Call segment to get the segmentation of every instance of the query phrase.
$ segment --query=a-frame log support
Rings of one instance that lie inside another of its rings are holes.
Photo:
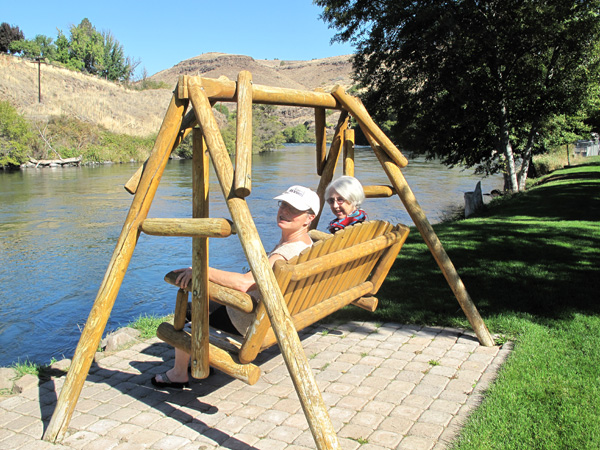
[[[74,354],[71,365],[48,427],[43,438],[52,442],[62,439],[69,423],[106,325],[139,236],[139,227],[147,215],[165,167],[178,134],[188,102],[174,95],[171,101],[157,137],[151,156],[147,163],[112,257]]]

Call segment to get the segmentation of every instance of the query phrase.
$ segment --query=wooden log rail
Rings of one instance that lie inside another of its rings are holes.
[[[163,236],[190,237],[219,238],[224,238],[236,233],[232,222],[226,219],[210,218],[151,218],[143,221],[140,225],[140,230],[148,235]]]
[[[252,313],[254,310],[254,304],[251,296],[245,293],[210,282],[209,285],[209,295],[210,299],[226,306],[230,306],[246,313]],[[164,280],[168,283],[174,286],[178,285],[175,283],[178,273],[170,272],[165,275]],[[189,293],[189,288],[185,288],[184,291]]]
[[[391,196],[397,194],[392,186],[382,185],[367,185],[363,187],[364,193],[366,198],[387,198]]]
[[[485,324],[467,291],[460,277],[412,191],[399,167],[383,150],[367,128],[362,128],[365,135],[393,186],[432,254],[454,294],[481,344],[485,346],[493,346],[494,342]]]

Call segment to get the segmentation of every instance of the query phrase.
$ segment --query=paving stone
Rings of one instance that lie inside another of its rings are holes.
[[[280,425],[271,430],[266,437],[274,440],[283,442],[289,445],[304,431],[295,427]]]
[[[351,419],[350,423],[361,426],[370,426],[372,429],[376,427],[384,420],[385,416],[381,414],[379,414],[372,412],[360,411]]]
[[[285,442],[273,440],[274,439],[263,439],[259,441],[253,446],[259,450],[283,450],[288,446]]]
[[[383,430],[395,433],[399,435],[405,435],[408,431],[413,425],[414,421],[404,417],[398,416],[391,416],[383,420],[377,430]]]
[[[399,433],[383,430],[376,430],[370,435],[368,439],[370,443],[381,446],[384,448],[389,449],[396,448],[400,441],[402,437]],[[361,449],[363,448],[361,445]]]
[[[248,433],[253,434],[262,439],[266,437],[269,433],[272,430],[277,426],[271,422],[260,420],[256,420],[243,427],[240,431],[244,433]]]
[[[101,436],[104,436],[111,432],[113,429],[120,425],[120,422],[110,419],[101,419],[91,424],[87,427],[87,431],[95,433]]]
[[[120,440],[124,439],[129,436],[133,435],[141,431],[143,431],[144,427],[128,423],[124,423],[119,425],[111,430],[110,435],[112,437]]]
[[[191,443],[189,439],[186,439],[182,437],[176,436],[166,436],[159,440],[152,445],[152,448],[158,450],[177,450],[187,444]]]
[[[419,422],[422,422],[431,424],[435,424],[443,426],[447,426],[453,416],[451,414],[441,411],[432,410],[428,410],[423,412],[423,413],[419,418]]]
[[[444,430],[444,426],[432,423],[418,422],[411,427],[408,433],[409,436],[413,435],[415,436],[419,436],[434,440],[437,440],[443,431]]]
[[[149,446],[153,445],[153,444],[166,436],[164,432],[157,431],[150,429],[143,429],[129,436],[125,436],[124,439],[129,442],[134,443],[141,444]]]
[[[433,448],[434,442],[430,439],[419,436],[410,435],[403,438],[397,448],[399,450],[429,450]]]
[[[338,436],[357,440],[358,439],[365,439],[373,432],[373,428],[368,426],[349,423],[343,427],[338,431]]]
[[[40,421],[37,418],[29,416],[18,415],[15,419],[10,422],[6,424],[6,428],[12,431],[20,432],[29,426]]]

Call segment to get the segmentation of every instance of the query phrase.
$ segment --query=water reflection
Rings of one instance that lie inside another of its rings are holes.
[[[46,364],[52,357],[71,357],[111,257],[132,200],[122,187],[138,165],[123,164],[76,168],[31,170],[0,175],[0,367],[22,359]],[[161,280],[168,270],[190,264],[192,239],[160,237],[141,235],[109,320],[107,331],[123,325],[142,314],[167,314],[173,311],[175,290]],[[248,202],[265,248],[269,250],[277,242],[279,231],[275,224],[276,203],[271,199],[292,184],[303,184],[314,188],[318,187],[318,177],[314,172],[316,158],[313,146],[290,146],[283,150],[253,156],[253,190]],[[462,204],[464,191],[472,190],[479,179],[467,171],[446,168],[436,163],[416,159],[403,171],[419,202],[432,222],[436,222],[449,205]],[[191,165],[189,161],[172,161],[168,164],[148,217],[189,217],[191,213]],[[210,243],[210,264],[227,270],[242,270],[248,266],[236,237],[226,239],[212,239]],[[382,219],[413,225],[398,198],[366,200],[364,207],[371,219]],[[370,150],[358,148],[356,152],[356,175],[365,185],[390,183]],[[211,171],[210,216],[229,218],[216,177]],[[499,177],[482,181],[484,192],[502,186]],[[324,230],[332,215],[326,207],[319,228]]]

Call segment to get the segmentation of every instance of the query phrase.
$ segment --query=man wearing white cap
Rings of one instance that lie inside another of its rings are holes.
[[[303,186],[296,185],[289,188],[281,194],[275,197],[278,201],[277,224],[281,230],[281,240],[268,255],[271,268],[277,260],[288,260],[297,255],[306,248],[310,247],[313,243],[308,233],[311,222],[320,211],[320,199],[315,192]],[[163,374],[159,374],[152,378],[152,384],[161,388],[168,387],[180,389],[189,386],[188,368],[190,355],[176,348],[174,367]],[[256,296],[258,294],[254,278],[251,272],[243,273],[225,271],[209,267],[209,281]],[[224,325],[225,331],[237,332],[243,336],[254,318],[253,314],[246,314],[231,308],[211,304],[210,322],[213,327],[216,317],[228,319]],[[192,273],[191,267],[175,271],[180,273],[176,281],[181,288],[186,288],[191,279]]]

